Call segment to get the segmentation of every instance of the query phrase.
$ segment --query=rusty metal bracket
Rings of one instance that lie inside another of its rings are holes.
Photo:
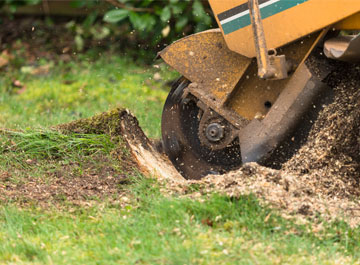
[[[258,68],[258,76],[263,79],[284,79],[288,77],[288,73],[292,66],[286,60],[285,56],[283,55],[278,56],[275,49],[268,50],[267,46],[263,27],[262,22],[258,0],[249,0],[248,2],[251,21],[255,46]]]
[[[223,104],[231,94],[240,79],[250,64],[252,60],[229,50],[219,29],[214,29],[188,36],[175,42],[160,52],[161,58],[169,65],[193,83],[196,84],[197,90],[201,88],[201,92],[204,96],[205,103],[211,108],[217,111]]]
[[[272,151],[296,128],[303,114],[311,108],[314,101],[321,92],[329,88],[325,84],[312,75],[303,62],[298,68],[285,88],[280,95],[277,100],[263,120],[254,119],[246,127],[242,129],[239,135],[240,140],[241,154],[243,163],[250,162],[257,162],[262,163],[270,156]]]

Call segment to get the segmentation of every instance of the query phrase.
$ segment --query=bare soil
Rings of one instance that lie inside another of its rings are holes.
[[[68,22],[75,21],[74,18],[64,17],[52,17],[48,22],[35,16],[22,16],[11,18],[4,16],[0,23],[1,27],[0,38],[0,49],[8,51],[22,57],[17,60],[26,60],[27,63],[37,63],[40,57],[49,60],[59,60],[68,61],[76,57],[75,55],[80,52],[76,48],[74,38],[76,34],[75,30],[68,26]],[[116,41],[110,36],[102,40],[96,40],[95,38],[85,37],[86,34],[83,35],[84,46],[82,52],[89,49],[102,48],[109,49],[110,46],[116,46]]]
[[[92,157],[93,161],[88,161],[80,167],[77,163],[66,165],[58,166],[55,161],[48,161],[49,167],[41,177],[34,177],[35,168],[30,168],[25,172],[21,170],[15,170],[12,172],[4,172],[0,173],[0,200],[4,202],[14,202],[20,205],[34,205],[46,208],[53,205],[60,207],[65,204],[72,205],[89,206],[106,198],[110,203],[117,204],[123,193],[120,186],[128,182],[128,176],[125,174],[121,174],[116,170],[107,164],[110,162],[104,157]],[[14,181],[14,179],[19,179],[20,176],[22,181]]]

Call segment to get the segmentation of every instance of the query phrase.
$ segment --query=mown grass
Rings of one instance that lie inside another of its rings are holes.
[[[0,259],[4,262],[12,262],[66,264],[341,264],[355,263],[359,256],[360,247],[358,238],[360,234],[359,229],[353,230],[341,223],[331,225],[322,232],[315,234],[311,232],[311,227],[307,225],[297,225],[281,218],[265,207],[261,207],[253,196],[247,196],[235,199],[213,194],[201,201],[174,197],[166,198],[159,191],[158,185],[151,180],[140,178],[126,188],[138,199],[121,208],[101,205],[87,209],[77,208],[70,212],[59,211],[55,209],[46,211],[37,209],[19,209],[9,206],[3,206],[0,210],[0,248]]]
[[[0,127],[17,129],[29,127],[33,128],[46,127],[84,117],[89,117],[97,113],[119,106],[129,108],[135,113],[141,124],[150,137],[160,137],[160,123],[162,107],[167,95],[168,87],[164,85],[167,81],[171,81],[177,75],[165,69],[162,64],[159,69],[150,66],[142,67],[121,56],[107,55],[95,57],[90,53],[83,55],[79,55],[77,59],[66,63],[61,61],[54,67],[50,68],[49,72],[42,75],[35,75],[16,69],[11,69],[4,75],[0,79]],[[27,88],[20,95],[16,92],[20,90],[11,85],[16,79]],[[154,80],[154,73],[160,74],[161,82]],[[39,64],[51,64],[45,60]]]
[[[195,199],[161,194],[159,184],[153,180],[132,171],[131,183],[117,187],[123,194],[116,199],[122,202],[114,205],[111,198],[101,198],[94,203],[93,198],[82,198],[93,202],[86,207],[74,205],[64,197],[53,206],[41,207],[35,201],[20,207],[17,200],[0,203],[0,263],[5,264],[348,264],[357,263],[360,258],[360,228],[351,228],[342,221],[330,223],[317,219],[302,225],[278,216],[277,212],[261,205],[254,196],[231,198],[214,193]],[[0,171],[12,173],[11,179],[5,181],[26,183],[26,178],[32,177],[37,178],[56,170],[67,170],[65,165],[75,162],[79,164],[88,159],[93,159],[92,163],[100,167],[91,169],[93,174],[101,174],[103,169],[99,166],[104,160],[96,160],[98,154],[110,161],[108,166],[116,169],[110,174],[124,174],[117,168],[120,161],[113,158],[114,150],[119,147],[117,142],[105,135],[65,135],[43,128],[51,125],[89,116],[117,105],[129,107],[136,114],[145,130],[153,137],[158,137],[162,103],[167,95],[161,84],[150,80],[155,70],[148,67],[138,66],[118,56],[100,58],[92,64],[84,57],[75,62],[59,64],[47,75],[39,77],[23,74],[19,71],[0,78],[1,91],[0,122],[2,127],[22,129],[21,133],[5,130],[0,135]],[[17,95],[9,83],[15,78],[21,80],[27,87],[24,93]],[[85,164],[78,166],[80,173],[68,174],[68,178],[81,177]],[[7,183],[0,178],[0,186],[6,188]]]

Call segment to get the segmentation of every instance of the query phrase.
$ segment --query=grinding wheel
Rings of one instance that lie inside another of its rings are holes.
[[[224,148],[214,150],[209,147],[202,144],[199,138],[199,129],[202,112],[197,105],[196,99],[189,97],[183,98],[184,90],[190,83],[188,80],[182,77],[173,84],[164,106],[162,116],[162,137],[164,150],[175,167],[186,179],[199,179],[209,174],[222,174],[230,170],[237,168],[241,166],[241,158],[239,142],[237,138],[230,144]]]

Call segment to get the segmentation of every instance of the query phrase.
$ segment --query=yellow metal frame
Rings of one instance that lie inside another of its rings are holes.
[[[164,61],[193,83],[186,89],[186,93],[190,93],[205,105],[224,117],[237,128],[239,117],[249,121],[257,117],[265,117],[269,109],[265,103],[274,104],[283,90],[288,84],[290,79],[278,80],[262,80],[257,77],[257,70],[256,61],[250,58],[256,57],[252,26],[250,25],[225,35],[224,31],[219,29],[206,31],[183,38],[164,49],[160,54]],[[268,48],[278,48],[279,54],[285,55],[292,63],[294,70],[303,64],[305,60],[318,42],[323,38],[329,28],[338,30],[347,29],[360,29],[360,0],[287,0],[291,1],[304,1],[299,5],[262,20]],[[247,3],[248,0],[209,0],[216,15],[239,5]]]
[[[359,30],[360,28],[360,12],[359,12],[339,22],[334,25],[334,28],[340,30]]]
[[[354,28],[359,29],[359,22],[360,0],[307,0],[307,1],[271,16],[263,20],[263,25],[268,48],[277,48],[285,45],[309,34],[329,26],[336,24],[337,28],[343,29]],[[222,33],[229,49],[252,59],[256,54],[251,25],[239,29],[229,34]],[[248,2],[248,0],[209,0],[217,21],[221,29],[222,29],[218,16],[221,13]],[[350,16],[358,14],[350,19]],[[298,0],[288,0],[296,2]],[[343,23],[338,23],[343,20]]]

